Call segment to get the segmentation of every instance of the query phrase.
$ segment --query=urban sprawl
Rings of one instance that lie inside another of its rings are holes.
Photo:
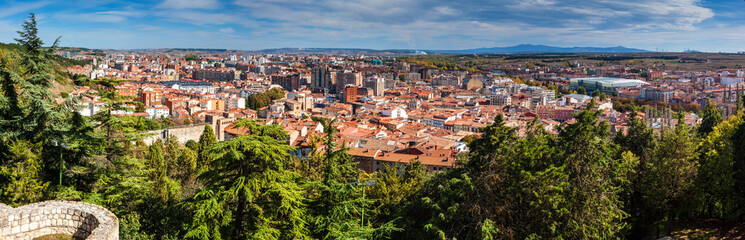
[[[183,55],[127,53],[109,54],[103,56],[73,55],[67,52],[66,57],[91,62],[87,65],[68,67],[68,73],[84,75],[93,79],[104,77],[131,80],[115,87],[118,93],[130,97],[141,104],[140,110],[124,110],[115,113],[158,119],[172,119],[178,129],[203,123],[211,124],[220,142],[248,133],[247,129],[234,127],[230,124],[239,118],[255,119],[264,124],[279,124],[289,133],[287,144],[298,147],[295,155],[302,158],[311,151],[310,137],[323,135],[323,124],[313,121],[313,117],[336,119],[336,142],[343,142],[362,170],[369,172],[377,172],[384,163],[402,166],[413,160],[420,161],[431,173],[454,167],[458,152],[467,151],[466,137],[479,134],[480,128],[491,124],[497,115],[503,115],[507,126],[516,127],[523,133],[534,121],[551,133],[556,133],[559,127],[573,122],[573,115],[589,106],[602,110],[602,118],[610,124],[612,133],[626,130],[631,111],[619,112],[614,107],[614,98],[645,100],[649,104],[636,112],[655,130],[675,125],[678,121],[669,106],[673,104],[701,109],[710,103],[717,105],[726,116],[734,113],[742,93],[741,86],[745,72],[735,69],[721,69],[714,71],[677,71],[646,69],[642,72],[624,65],[584,66],[580,60],[563,66],[534,66],[473,71],[463,70],[446,70],[398,60],[394,57],[274,54],[241,55],[237,54],[209,54]],[[80,98],[79,112],[85,116],[93,116],[105,104],[87,87],[76,87],[69,95]],[[693,113],[685,113],[682,119],[689,125],[699,125],[700,117]],[[281,93],[279,97],[266,95],[270,90]],[[182,142],[189,140],[189,136],[179,136]]]

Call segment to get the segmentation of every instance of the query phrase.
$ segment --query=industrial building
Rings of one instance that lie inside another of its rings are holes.
[[[574,78],[570,80],[570,88],[576,90],[581,86],[585,88],[588,94],[596,90],[607,93],[611,93],[615,91],[619,88],[633,88],[640,87],[644,85],[648,85],[648,83],[642,80],[634,79],[612,78]]]

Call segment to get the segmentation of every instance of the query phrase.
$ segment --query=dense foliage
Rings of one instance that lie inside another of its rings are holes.
[[[184,57],[185,60],[190,61],[201,61],[201,58],[198,57],[194,55],[190,54],[186,54]]]
[[[252,109],[257,110],[270,105],[273,100],[284,98],[285,94],[283,90],[279,88],[274,88],[265,92],[249,95],[246,99],[246,107]]]
[[[471,72],[481,72],[481,70],[476,68],[476,66],[480,66],[489,63],[486,61],[482,61],[476,60],[470,61],[466,61],[460,66],[453,60],[453,56],[443,55],[418,55],[420,56],[403,57],[399,57],[398,60],[405,62],[409,62],[428,67],[435,68],[445,71],[446,70],[467,70]],[[455,56],[460,58],[467,57],[472,57],[467,55],[465,56]]]
[[[658,232],[668,234],[680,220],[711,218],[740,221],[745,217],[745,122],[742,111],[724,121],[715,107],[709,106],[704,113],[704,124],[696,130],[680,124],[655,130],[633,114],[627,131],[613,135],[598,111],[586,110],[575,115],[576,121],[560,128],[558,135],[549,134],[534,121],[520,134],[499,116],[477,136],[467,136],[470,152],[459,156],[456,169],[430,174],[424,164],[414,161],[404,166],[380,166],[381,171],[374,174],[361,173],[344,145],[335,141],[335,121],[326,119],[313,119],[321,124],[325,133],[308,135],[311,150],[306,158],[295,158],[297,149],[286,144],[287,133],[278,125],[263,125],[248,119],[237,120],[234,126],[247,128],[250,134],[219,142],[208,124],[199,140],[182,145],[173,137],[145,144],[142,132],[157,127],[141,119],[117,116],[114,112],[127,109],[128,99],[112,89],[119,81],[105,78],[89,82],[106,105],[93,118],[86,118],[73,111],[73,98],[62,104],[55,104],[49,91],[53,61],[51,51],[42,47],[32,14],[17,40],[23,48],[18,56],[0,55],[0,187],[0,202],[15,206],[51,199],[83,201],[105,206],[119,217],[121,239],[581,239],[654,238]],[[279,89],[262,94],[271,99],[281,98],[285,94]]]

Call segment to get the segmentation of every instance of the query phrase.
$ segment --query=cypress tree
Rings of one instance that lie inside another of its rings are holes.
[[[204,128],[203,132],[200,136],[198,144],[198,158],[197,169],[204,169],[208,165],[211,160],[210,155],[209,157],[208,151],[213,145],[217,143],[217,139],[212,127],[207,123]]]
[[[703,138],[707,136],[712,131],[714,127],[723,121],[721,113],[711,101],[707,98],[707,105],[704,111],[702,121],[698,129],[698,136]]]

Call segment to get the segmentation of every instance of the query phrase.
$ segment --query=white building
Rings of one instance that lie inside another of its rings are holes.
[[[384,116],[393,118],[397,118],[408,119],[408,116],[405,110],[401,107],[396,107],[393,109],[385,110],[382,112]]]
[[[190,82],[184,81],[173,81],[169,82],[164,82],[163,84],[168,87],[178,90],[186,91],[190,91],[192,90],[201,92],[214,94],[216,93],[216,89],[213,84],[205,81]]]
[[[385,79],[380,77],[374,76],[369,78],[364,81],[364,87],[373,89],[374,95],[377,96],[381,96],[384,94],[385,88]]]
[[[88,76],[92,79],[96,79],[100,77],[104,77],[106,74],[106,72],[102,69],[97,69],[90,72],[90,76]]]
[[[233,96],[225,99],[224,100],[226,105],[225,107],[229,109],[237,108],[241,109],[245,109],[245,99],[240,97],[234,96]]]
[[[491,105],[500,106],[510,105],[512,101],[511,96],[507,94],[497,94],[495,95],[490,95],[489,97]]]
[[[158,106],[153,106],[146,108],[146,113],[148,113],[150,117],[151,118],[155,119],[159,119],[168,118],[170,115],[169,110],[166,106],[160,105],[156,105]]]
[[[721,84],[724,85],[731,85],[736,84],[742,82],[743,82],[743,78],[729,77],[722,77],[720,80]]]
[[[80,104],[80,108],[77,110],[82,116],[91,117],[93,116],[104,107],[104,103],[99,101],[95,101],[97,102],[85,102]]]

